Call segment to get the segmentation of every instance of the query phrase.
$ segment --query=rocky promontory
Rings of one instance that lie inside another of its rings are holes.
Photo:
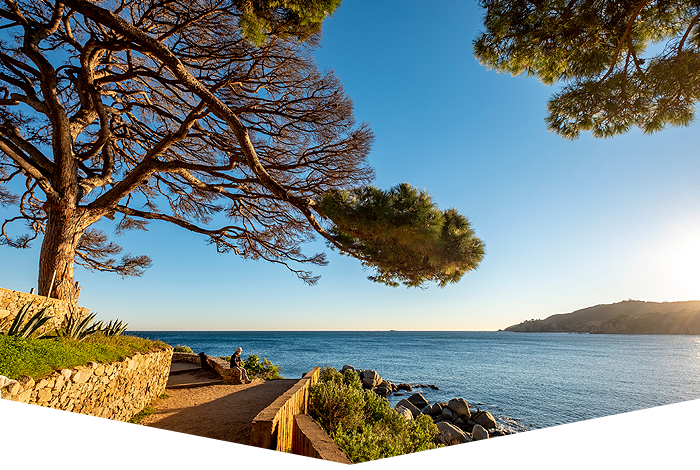
[[[648,334],[671,335],[695,335],[700,334],[700,301],[670,302],[650,302],[631,300],[611,304],[597,305],[565,314],[556,314],[543,319],[532,319],[507,327],[504,331],[521,332],[566,332],[600,334]]]

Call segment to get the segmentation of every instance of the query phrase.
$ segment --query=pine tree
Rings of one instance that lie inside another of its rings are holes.
[[[687,126],[694,120],[696,103],[700,98],[700,4],[695,0],[666,1],[630,0],[546,0],[537,2],[516,0],[481,0],[480,5],[485,10],[484,23],[485,30],[474,42],[474,53],[482,64],[503,73],[534,75],[547,85],[562,83],[563,87],[549,101],[547,123],[550,130],[570,139],[578,137],[582,131],[591,131],[595,137],[607,137],[626,132],[636,126],[646,133],[652,133],[670,126]]]
[[[319,205],[321,212],[335,223],[331,233],[344,252],[361,260],[365,266],[377,270],[368,279],[396,287],[401,283],[411,287],[419,287],[428,282],[435,282],[443,287],[449,283],[458,282],[465,273],[476,268],[484,256],[484,244],[473,232],[467,218],[458,213],[455,209],[443,210],[438,209],[427,192],[418,190],[405,183],[386,191],[370,186],[347,191],[332,190],[324,196]]]

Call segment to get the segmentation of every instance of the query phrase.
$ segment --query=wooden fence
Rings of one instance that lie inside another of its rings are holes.
[[[293,438],[291,451],[293,454],[307,456],[329,461],[348,464],[352,463],[338,446],[314,420],[309,415],[299,414],[294,416]]]
[[[291,452],[292,448],[294,421],[294,416],[298,414],[307,414],[309,387],[318,382],[320,369],[315,367],[290,389],[278,398],[269,406],[259,413],[252,422],[250,445],[285,452]]]

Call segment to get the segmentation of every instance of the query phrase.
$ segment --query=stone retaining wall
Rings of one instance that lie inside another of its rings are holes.
[[[70,302],[2,288],[0,288],[0,331],[4,331],[8,329],[20,309],[29,302],[33,302],[29,310],[29,315],[32,315],[48,305],[48,314],[54,317],[45,324],[38,332],[44,332],[51,329],[60,327],[73,310],[80,313],[81,316],[89,314],[89,309],[80,307]]]
[[[290,389],[278,398],[269,406],[260,412],[252,421],[250,445],[285,452],[291,452],[294,421],[294,416],[298,414],[306,414],[308,406],[309,387],[318,382],[320,369],[316,367],[309,372]]]
[[[242,384],[240,371],[235,368],[232,369],[228,363],[220,358],[206,355],[204,356],[207,367],[215,371],[222,379],[225,384]],[[186,362],[198,365],[202,365],[202,359],[200,355],[195,353],[188,353],[174,352],[172,359],[173,361]]]
[[[199,366],[201,365],[201,359],[199,355],[195,353],[191,353],[173,352],[172,359],[173,362],[187,362]]]
[[[84,366],[79,366],[58,371],[36,382],[32,378],[25,376],[15,382],[0,389],[1,398],[10,400],[123,421],[127,421],[165,391],[171,364],[172,349],[163,350],[143,354],[138,353],[121,361],[102,364],[91,362]]]
[[[294,425],[292,435],[292,442],[291,453],[298,455],[306,456],[339,463],[351,464],[352,463],[345,454],[320,426],[315,422],[311,416],[304,414],[299,414],[294,416]]]

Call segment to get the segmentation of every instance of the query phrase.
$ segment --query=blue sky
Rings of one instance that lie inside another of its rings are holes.
[[[480,28],[481,14],[475,2],[404,2],[401,9],[388,2],[346,1],[324,27],[323,44],[316,56],[321,66],[335,71],[355,104],[357,120],[369,122],[377,138],[369,160],[376,171],[375,185],[385,188],[404,182],[429,191],[441,208],[455,207],[469,218],[477,235],[485,241],[487,254],[479,269],[466,275],[459,284],[425,290],[388,287],[370,282],[357,261],[329,252],[330,266],[313,269],[323,277],[317,286],[308,287],[283,267],[216,253],[201,236],[155,222],[147,233],[131,233],[114,239],[130,253],[151,255],[154,265],[142,277],[122,279],[118,275],[75,270],[82,289],[80,303],[107,320],[117,318],[128,321],[132,330],[496,330],[524,320],[632,298],[653,301],[700,300],[700,160],[697,156],[700,140],[696,126],[667,130],[648,137],[636,131],[604,141],[586,135],[572,142],[546,131],[546,101],[557,88],[544,86],[533,78],[502,76],[481,66],[473,57],[471,45]],[[39,244],[32,249],[20,251],[0,246],[0,286],[25,292],[36,285]],[[308,246],[309,253],[326,248],[320,241]],[[109,232],[109,223],[99,226]]]

